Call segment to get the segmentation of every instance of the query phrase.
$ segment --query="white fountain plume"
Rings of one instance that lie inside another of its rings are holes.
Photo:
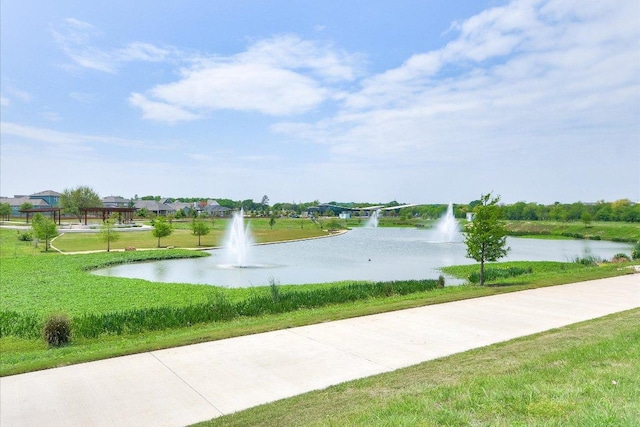
[[[376,209],[378,210],[373,211],[365,226],[367,227],[374,228],[378,227],[378,218],[380,213],[381,213],[380,209]]]
[[[224,259],[233,267],[248,267],[250,259],[250,248],[253,243],[253,239],[249,228],[244,226],[244,212],[242,208],[239,212],[234,212],[231,225],[228,229],[224,242]]]
[[[461,235],[460,228],[456,219],[453,213],[453,204],[449,203],[447,210],[444,216],[441,217],[436,225],[436,241],[441,242],[452,242],[459,241]]]

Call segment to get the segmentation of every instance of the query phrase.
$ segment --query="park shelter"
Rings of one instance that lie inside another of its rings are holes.
[[[92,207],[90,208],[81,208],[80,211],[84,219],[84,225],[88,225],[88,218],[90,213],[93,214],[92,218],[101,218],[103,222],[107,220],[113,213],[118,213],[119,222],[124,223],[133,223],[134,214],[137,208],[123,207]]]
[[[43,214],[44,213],[49,213],[55,223],[59,225],[61,224],[61,208],[47,207],[42,208],[34,208],[21,210],[18,212],[26,214],[26,222],[29,223],[30,216],[39,213]]]

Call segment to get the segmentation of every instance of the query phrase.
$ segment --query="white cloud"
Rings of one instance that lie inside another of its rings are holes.
[[[353,80],[357,73],[358,57],[334,50],[329,46],[310,41],[305,41],[293,36],[282,36],[253,43],[246,51],[230,57],[219,57],[201,60],[191,67],[182,70],[182,78],[177,82],[155,86],[144,95],[135,95],[134,102],[143,96],[147,103],[157,102],[184,112],[188,110],[200,115],[215,110],[225,109],[254,112],[276,116],[305,113],[329,99],[334,99],[340,95],[340,91],[333,87],[336,83]],[[144,110],[145,117],[163,121],[189,120],[194,117],[187,115],[182,119],[175,116],[149,113],[146,103],[131,102]]]
[[[360,91],[346,95],[343,110],[316,123],[281,123],[271,127],[274,132],[329,145],[334,155],[387,160],[401,164],[414,164],[434,160],[464,163],[490,152],[495,160],[511,161],[520,148],[535,146],[544,158],[546,152],[564,156],[581,147],[598,147],[606,140],[626,135],[626,145],[638,137],[637,113],[640,88],[640,67],[637,44],[640,34],[635,17],[638,13],[638,4],[622,0],[598,7],[597,13],[584,13],[584,3],[558,0],[545,2],[524,0],[488,10],[452,27],[457,37],[440,49],[415,55],[399,67],[364,80]],[[566,154],[559,154],[555,147],[566,147]]]
[[[0,96],[0,105],[5,107],[9,105],[10,104],[10,100],[7,98],[3,96]]]
[[[151,120],[162,121],[170,123],[193,120],[198,119],[197,115],[177,106],[161,102],[152,101],[148,99],[143,95],[138,93],[133,93],[129,99],[130,104],[141,109],[143,112],[143,118]]]
[[[173,55],[181,56],[174,49],[157,47],[149,43],[141,42],[132,42],[121,48],[107,48],[99,47],[96,43],[103,38],[103,33],[92,24],[72,18],[66,18],[63,23],[56,28],[50,29],[54,39],[60,48],[72,61],[72,65],[64,65],[70,69],[85,68],[110,73],[116,73],[122,64],[135,61],[146,62],[157,62],[162,61]]]
[[[47,147],[65,153],[81,151],[91,151],[93,146],[105,145],[109,145],[133,148],[156,149],[163,149],[164,147],[156,142],[150,143],[143,141],[107,136],[93,135],[89,135],[67,132],[62,132],[50,129],[30,126],[26,126],[9,122],[0,122],[0,134],[5,138],[2,142],[17,144],[22,141],[43,143]],[[15,137],[10,140],[9,137]]]

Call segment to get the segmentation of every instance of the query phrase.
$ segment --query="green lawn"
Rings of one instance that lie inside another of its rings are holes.
[[[510,235],[552,236],[573,238],[596,239],[629,242],[634,243],[640,241],[640,223],[612,222],[594,222],[586,225],[581,222],[532,221],[506,221],[506,227]]]
[[[346,383],[257,407],[199,424],[205,426],[432,426],[637,426],[640,419],[640,309],[629,311],[462,353],[392,372]]]
[[[269,225],[269,219],[262,218],[247,220],[246,224],[251,230],[257,243],[264,243],[327,236],[327,232],[322,230],[308,220],[287,218],[277,219],[273,229]],[[64,252],[92,251],[106,250],[106,243],[102,242],[99,233],[64,233],[64,229],[59,229],[63,234],[55,239],[53,245],[58,249]],[[147,249],[158,248],[158,239],[153,236],[151,230],[138,230],[134,231],[118,231],[118,241],[110,243],[113,250],[121,250],[127,247],[133,247],[137,249]],[[193,248],[198,248],[198,237],[192,234],[189,221],[173,221],[173,234],[160,239],[160,247]],[[222,245],[229,219],[216,219],[210,233],[200,237],[200,247],[217,247]]]

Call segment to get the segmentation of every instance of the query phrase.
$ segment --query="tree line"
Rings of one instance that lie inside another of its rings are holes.
[[[586,203],[578,202],[567,204],[557,202],[551,205],[523,202],[523,201],[511,204],[502,204],[497,207],[501,212],[502,218],[509,220],[526,220],[530,221],[547,220],[567,222],[568,221],[581,221],[585,222],[596,221],[607,221],[640,222],[640,204],[634,203],[627,199],[622,199],[612,202],[599,201],[595,203]],[[437,218],[446,212],[446,205],[439,205],[424,205],[402,209],[399,215],[418,216],[425,218]],[[454,205],[454,213],[456,217],[463,218],[469,213],[473,212],[475,207],[481,204],[480,200],[465,204]]]

